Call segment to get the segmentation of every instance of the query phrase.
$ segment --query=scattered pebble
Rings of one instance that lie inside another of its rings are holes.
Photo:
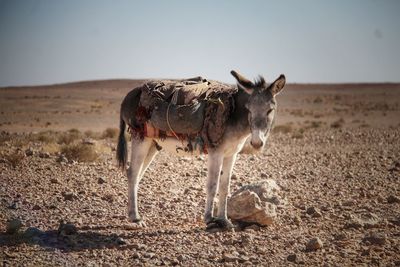
[[[390,204],[396,203],[400,203],[400,198],[396,196],[392,195],[391,195],[387,197],[387,202]]]
[[[125,245],[126,243],[126,242],[123,238],[119,237],[117,237],[116,242],[118,245]]]
[[[385,245],[387,240],[386,234],[382,233],[369,233],[364,236],[363,241],[365,243],[373,245]]]
[[[25,155],[28,156],[33,156],[34,154],[34,150],[31,148],[29,148],[25,150]]]
[[[32,210],[41,210],[41,206],[37,204],[35,204],[32,208]]]
[[[46,152],[40,152],[39,155],[40,158],[50,158],[50,153]]]
[[[321,240],[317,237],[318,238],[313,238],[308,241],[306,245],[306,251],[312,252],[310,251],[315,251],[322,248],[323,246],[323,244]]]
[[[106,183],[106,180],[104,178],[100,177],[99,177],[97,181],[99,183],[97,184],[102,184]]]
[[[62,192],[62,196],[64,197],[64,200],[68,201],[72,201],[78,198],[77,197],[73,192]]]
[[[307,207],[306,213],[311,216],[315,218],[322,217],[322,214],[321,213],[317,208],[313,207],[309,207],[308,209]]]
[[[235,262],[239,260],[237,252],[232,252],[234,253],[224,253],[222,257],[225,263],[226,262]]]
[[[19,206],[18,202],[15,201],[9,205],[8,208],[11,209],[15,210],[19,208]]]
[[[68,160],[65,155],[62,154],[58,156],[56,160],[57,162],[62,163],[68,163]]]
[[[71,223],[67,223],[61,222],[60,223],[58,230],[58,234],[62,236],[69,235],[73,235],[77,233],[77,229],[75,225]]]
[[[291,262],[296,262],[297,256],[296,254],[291,254],[287,256],[287,260]]]

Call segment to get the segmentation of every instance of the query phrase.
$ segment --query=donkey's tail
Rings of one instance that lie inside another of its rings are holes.
[[[125,170],[127,162],[127,145],[125,135],[125,131],[126,125],[124,121],[121,116],[120,121],[120,129],[116,154],[119,168],[120,168],[123,170]]]

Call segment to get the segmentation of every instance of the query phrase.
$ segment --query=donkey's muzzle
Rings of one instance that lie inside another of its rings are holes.
[[[251,141],[250,144],[256,149],[261,149],[259,148],[263,147],[264,143],[262,141],[258,142],[255,142]]]

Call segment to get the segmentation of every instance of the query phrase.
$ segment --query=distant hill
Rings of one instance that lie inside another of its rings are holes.
[[[82,81],[66,83],[55,84],[47,85],[23,86],[14,86],[4,87],[0,88],[1,89],[32,89],[36,88],[47,89],[65,89],[72,88],[76,89],[83,88],[86,90],[88,89],[111,88],[119,88],[121,89],[132,88],[141,84],[147,80],[141,79],[110,79],[108,80],[102,80]]]

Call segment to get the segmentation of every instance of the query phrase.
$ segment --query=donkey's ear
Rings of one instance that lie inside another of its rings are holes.
[[[273,96],[274,94],[274,96],[280,93],[284,87],[286,82],[285,75],[281,74],[278,79],[277,79],[270,85],[270,89]]]
[[[236,79],[239,86],[241,88],[247,93],[250,94],[252,93],[254,89],[254,85],[251,81],[247,79],[243,76],[237,72],[233,70],[232,69],[231,73],[235,78]]]

